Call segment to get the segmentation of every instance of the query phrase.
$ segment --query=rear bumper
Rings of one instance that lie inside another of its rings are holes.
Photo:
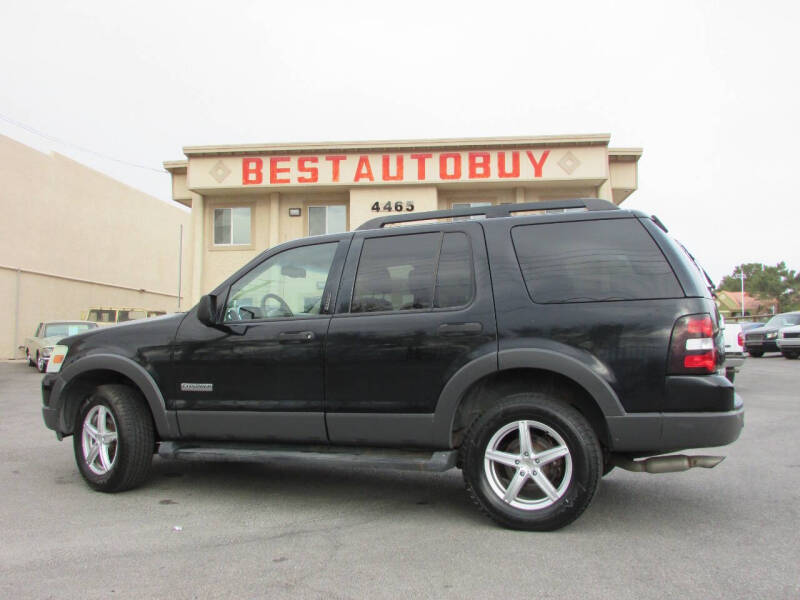
[[[645,453],[655,454],[685,449],[711,447],[727,445],[738,439],[744,424],[744,411],[743,402],[739,394],[734,394],[734,405],[732,410],[720,412],[639,413],[607,418],[612,450],[618,452]]]
[[[737,370],[745,363],[746,357],[744,353],[727,353],[726,351],[724,367],[727,369],[730,368]]]
[[[778,352],[779,350],[775,340],[770,340],[768,341],[746,342],[745,348],[747,351],[774,352]]]

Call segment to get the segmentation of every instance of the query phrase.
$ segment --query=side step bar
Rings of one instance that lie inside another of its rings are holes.
[[[456,463],[457,451],[429,451],[356,447],[271,445],[203,442],[160,442],[158,452],[159,457],[169,459],[206,461],[258,463],[280,463],[284,464],[313,463],[409,471],[432,472],[442,472],[454,467]]]

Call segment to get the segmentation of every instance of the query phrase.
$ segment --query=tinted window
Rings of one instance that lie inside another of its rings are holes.
[[[466,305],[471,301],[473,293],[473,275],[471,251],[468,238],[464,233],[457,232],[444,234],[437,273],[437,281],[435,293],[435,307],[440,308],[456,307]]]
[[[441,239],[441,233],[430,233],[365,239],[358,268],[351,307],[351,312],[369,312],[431,308],[432,304],[434,283],[434,266]]]
[[[634,219],[622,219],[518,226],[512,229],[512,237],[525,281],[532,298],[539,303],[583,302],[683,297],[682,290],[665,258],[643,227]]]
[[[232,285],[225,310],[224,321],[237,321],[272,318],[283,318],[296,316],[320,314],[322,297],[338,243],[326,243],[290,249],[273,256],[260,264]]]

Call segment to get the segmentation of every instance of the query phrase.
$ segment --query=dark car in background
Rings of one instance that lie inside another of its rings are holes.
[[[775,315],[760,327],[753,328],[745,333],[745,350],[753,357],[757,358],[763,356],[765,352],[780,352],[777,342],[778,333],[781,328],[800,325],[800,312],[791,312]]]

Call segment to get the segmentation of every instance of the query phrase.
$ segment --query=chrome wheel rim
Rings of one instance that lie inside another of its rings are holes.
[[[96,475],[105,475],[112,469],[117,459],[118,443],[117,424],[111,411],[105,405],[96,405],[88,412],[84,420],[82,430],[82,447],[84,459],[88,468]]]
[[[503,502],[515,508],[527,511],[541,510],[553,505],[566,493],[572,478],[572,463],[570,451],[561,435],[547,425],[533,420],[522,420],[509,423],[498,430],[487,443],[484,455],[484,471],[491,490]]]

